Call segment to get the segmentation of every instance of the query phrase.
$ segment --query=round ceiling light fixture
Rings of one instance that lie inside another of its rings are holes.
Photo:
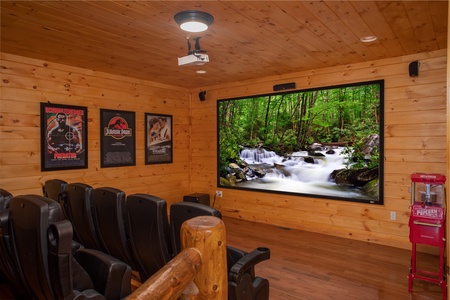
[[[192,10],[188,10],[177,13],[174,17],[175,20],[182,30],[190,32],[200,32],[205,31],[208,27],[214,21],[214,17],[208,13],[202,11]]]
[[[378,38],[375,36],[367,36],[360,38],[360,41],[364,43],[367,43],[376,41]]]

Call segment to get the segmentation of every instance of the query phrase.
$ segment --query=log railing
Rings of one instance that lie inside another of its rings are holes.
[[[188,300],[198,300],[203,299],[220,300],[227,299],[228,287],[227,279],[226,244],[226,237],[225,226],[222,220],[218,218],[209,216],[204,216],[191,219],[185,222],[181,228],[181,243],[183,251],[181,252],[160,270],[146,281],[127,298],[131,300],[138,299],[171,300],[179,299]]]

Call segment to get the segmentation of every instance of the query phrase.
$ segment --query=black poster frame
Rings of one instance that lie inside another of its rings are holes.
[[[145,113],[145,164],[158,164],[173,163],[173,119],[172,115],[149,113]]]
[[[101,143],[100,147],[101,157],[101,168],[125,166],[136,166],[136,159],[135,112],[130,111],[126,111],[106,109],[100,109],[100,139]]]
[[[80,106],[46,103],[41,102],[40,107],[41,149],[41,171],[67,170],[72,169],[82,169],[88,167],[88,143],[87,116],[88,112],[87,107]]]

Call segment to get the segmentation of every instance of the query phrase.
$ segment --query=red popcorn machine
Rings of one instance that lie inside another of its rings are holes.
[[[439,284],[442,288],[443,292],[443,299],[447,299],[447,288],[445,278],[444,258],[445,242],[445,203],[444,186],[446,179],[445,175],[437,174],[415,173],[411,175],[412,186],[411,189],[411,212],[409,221],[410,233],[410,240],[412,244],[412,256],[410,273],[408,277],[408,290],[411,294],[414,279],[418,279],[428,281]],[[422,244],[432,246],[439,247],[439,272],[434,272],[418,269],[416,261],[416,244]]]

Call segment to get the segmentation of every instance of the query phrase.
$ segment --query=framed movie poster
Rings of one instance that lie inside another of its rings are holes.
[[[44,103],[40,103],[40,109],[41,131],[41,171],[45,171],[86,168],[88,167],[87,134],[87,107]]]
[[[133,166],[136,165],[135,160],[135,112],[102,109],[101,109],[100,108],[101,156],[101,167]]]
[[[172,115],[157,114],[145,113],[145,122],[146,126],[145,135],[146,150],[145,155],[145,164],[153,164],[172,163],[173,159],[172,129]]]

